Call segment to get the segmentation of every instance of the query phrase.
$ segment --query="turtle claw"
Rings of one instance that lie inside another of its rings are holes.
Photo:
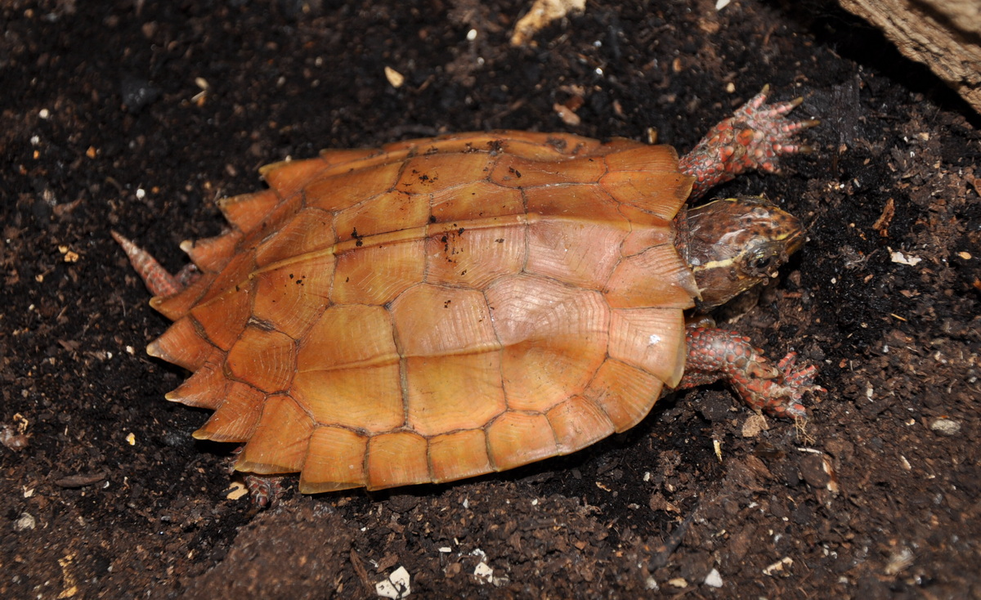
[[[792,121],[784,116],[803,102],[803,97],[771,105],[765,105],[770,90],[767,84],[762,91],[736,110],[731,117],[722,121],[707,134],[692,151],[680,159],[679,166],[683,172],[696,178],[690,197],[698,198],[714,186],[733,179],[740,173],[754,169],[771,173],[779,172],[779,157],[799,153],[808,153],[814,150],[808,145],[795,143],[792,137],[801,131],[817,125],[819,121],[815,119]]]
[[[825,392],[824,388],[813,384],[819,369],[813,365],[797,366],[797,353],[790,352],[774,365],[759,349],[753,347],[749,339],[733,331],[697,326],[689,326],[686,331],[688,350],[685,375],[678,387],[682,388],[705,384],[721,378],[728,382],[742,399],[753,409],[762,411],[772,416],[791,418],[806,418],[806,409],[801,402],[806,393]]]
[[[779,416],[802,418],[806,417],[806,410],[800,402],[806,393],[827,393],[824,388],[813,383],[818,373],[818,368],[812,364],[796,368],[797,353],[791,351],[778,362],[777,367],[780,374],[775,383],[776,387],[771,386],[772,401],[779,398],[779,403],[768,405],[770,413]]]
[[[796,362],[797,356],[796,352],[789,352],[778,362],[777,367],[782,373],[786,373],[788,369],[792,369]]]
[[[736,110],[732,116],[739,118],[774,120],[787,114],[802,104],[804,100],[802,96],[791,100],[769,105],[763,110],[759,109],[765,105],[770,93],[770,87],[767,83],[762,90],[755,96]],[[790,133],[815,126],[821,122],[816,119],[795,122],[789,121],[781,124],[784,131]]]
[[[825,388],[818,386],[812,384],[818,373],[817,366],[810,365],[795,369],[797,356],[796,352],[789,352],[777,365],[782,380],[784,384],[795,389],[800,388],[804,391],[815,391],[826,392]]]

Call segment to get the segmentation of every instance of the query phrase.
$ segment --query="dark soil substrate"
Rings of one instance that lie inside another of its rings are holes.
[[[509,32],[529,1],[343,2],[324,0],[101,2],[0,0],[0,203],[0,377],[1,597],[8,598],[262,597],[273,598],[374,597],[375,584],[403,566],[418,597],[630,598],[657,594],[728,597],[981,597],[981,503],[978,402],[981,205],[978,200],[979,119],[924,69],[900,58],[877,33],[823,2],[784,6],[739,0],[717,13],[711,2],[588,2],[586,12],[540,31],[535,48],[510,48]],[[648,127],[682,150],[768,82],[779,100],[803,95],[797,118],[821,118],[822,125],[803,134],[817,152],[788,161],[784,177],[753,175],[723,187],[718,194],[766,193],[809,223],[809,242],[772,286],[722,316],[776,356],[791,346],[820,367],[825,396],[811,401],[811,419],[803,437],[790,422],[770,421],[768,431],[744,438],[749,413],[720,385],[663,399],[639,427],[571,456],[458,484],[308,497],[290,491],[274,510],[256,513],[245,499],[228,499],[228,448],[194,442],[190,436],[208,414],[162,400],[187,374],[144,355],[144,346],[167,326],[107,233],[114,227],[155,251],[170,269],[181,267],[180,241],[214,235],[224,226],[214,200],[258,188],[257,166],[289,157],[310,157],[323,147],[361,147],[442,132],[507,128],[644,138]],[[690,525],[672,555],[661,547],[690,515]],[[385,79],[385,66],[406,76],[397,90]],[[555,106],[573,109],[582,123],[564,123]]]

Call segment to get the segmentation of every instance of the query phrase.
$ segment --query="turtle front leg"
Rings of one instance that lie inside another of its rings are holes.
[[[199,272],[193,263],[188,263],[176,276],[171,274],[150,254],[125,237],[115,231],[111,231],[111,236],[122,248],[127,255],[134,269],[144,282],[148,290],[155,296],[167,297],[175,295],[187,287],[198,276]]]
[[[806,417],[806,408],[800,403],[805,392],[826,392],[822,387],[813,384],[818,371],[816,366],[796,366],[796,353],[791,352],[775,365],[765,357],[762,351],[751,344],[750,339],[735,332],[696,324],[687,326],[686,335],[688,352],[685,373],[677,389],[691,388],[724,379],[749,406],[776,417],[799,418]]]
[[[795,143],[792,138],[798,131],[818,125],[819,120],[791,121],[784,116],[803,102],[802,98],[772,105],[765,105],[770,86],[765,86],[761,92],[734,112],[733,116],[717,124],[696,146],[692,151],[680,159],[679,167],[681,171],[696,178],[691,195],[692,199],[700,197],[712,187],[731,180],[741,173],[755,169],[773,173],[778,170],[778,163],[781,156],[812,151],[810,146]]]

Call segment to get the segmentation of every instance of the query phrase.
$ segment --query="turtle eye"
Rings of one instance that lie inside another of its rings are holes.
[[[756,259],[753,264],[754,268],[759,271],[767,271],[773,263],[773,256],[764,256]]]
[[[768,252],[762,249],[758,249],[748,255],[745,264],[746,272],[754,277],[769,277],[776,269],[780,263],[779,258],[771,252]]]

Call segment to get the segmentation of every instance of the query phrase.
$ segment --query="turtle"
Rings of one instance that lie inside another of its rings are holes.
[[[793,137],[818,121],[793,121],[784,116],[802,100],[767,104],[768,86],[711,130],[693,150],[681,158],[673,147],[618,138],[602,141],[567,133],[500,131],[453,134],[391,143],[376,149],[328,149],[311,159],[279,162],[260,168],[268,188],[218,201],[230,227],[220,236],[180,245],[192,261],[175,277],[125,236],[111,232],[154,295],[150,305],[174,323],[146,351],[194,373],[166,399],[215,411],[192,437],[241,445],[233,468],[259,476],[299,473],[300,492],[317,493],[355,488],[378,489],[464,479],[574,452],[641,422],[658,399],[672,390],[725,380],[750,407],[779,417],[806,418],[803,395],[825,390],[816,384],[817,366],[799,364],[793,351],[774,364],[746,337],[694,317],[771,278],[805,239],[802,222],[763,197],[721,198],[695,207],[710,188],[752,168],[777,173],[781,156],[811,150]]]

